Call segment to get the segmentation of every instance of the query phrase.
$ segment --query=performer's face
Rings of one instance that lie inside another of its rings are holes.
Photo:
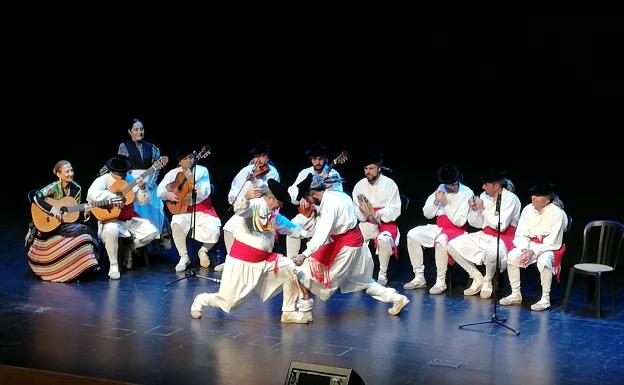
[[[380,167],[376,164],[370,164],[366,166],[365,165],[364,170],[365,176],[370,183],[372,183],[379,177],[380,173]]]
[[[111,174],[115,180],[125,180],[126,176],[127,176],[127,172],[111,172]]]
[[[194,159],[192,155],[191,154],[187,156],[179,160],[179,166],[184,169],[188,169],[194,166]]]
[[[459,188],[459,181],[456,181],[450,184],[445,184],[445,187],[448,193],[457,193],[457,192]]]
[[[532,204],[535,209],[539,212],[540,212],[550,203],[550,199],[546,196],[538,195],[532,195],[531,198]]]
[[[311,156],[310,159],[314,169],[317,173],[321,173],[324,167],[325,163],[325,157],[321,156]]]
[[[491,197],[494,197],[498,195],[498,194],[502,189],[500,183],[496,182],[492,183],[488,182],[482,185],[482,188],[487,195]]]
[[[322,194],[320,192],[316,191],[317,192],[313,192],[305,199],[311,204],[320,205],[321,203]]]
[[[133,124],[132,128],[128,130],[132,140],[134,141],[138,141],[143,139],[144,137],[144,128],[142,123],[141,122],[137,122]]]
[[[283,203],[277,199],[277,198],[272,195],[268,195],[267,194],[266,199],[267,204],[271,210],[277,209],[282,207]]]
[[[69,182],[73,180],[74,176],[74,172],[72,166],[68,163],[61,167],[57,173],[56,174],[59,179],[64,182]]]
[[[268,154],[260,154],[255,157],[254,158],[252,162],[254,165],[255,163],[257,167],[261,167],[267,164],[269,160],[269,158]]]

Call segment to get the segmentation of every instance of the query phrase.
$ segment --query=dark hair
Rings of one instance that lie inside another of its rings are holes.
[[[143,122],[140,119],[136,118],[135,118],[130,121],[130,125],[129,129],[132,129],[133,125],[137,123],[141,123],[143,126]]]

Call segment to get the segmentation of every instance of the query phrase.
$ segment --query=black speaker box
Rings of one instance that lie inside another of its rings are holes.
[[[331,366],[293,361],[290,365],[286,378],[285,385],[365,385],[361,377],[353,369],[336,367]]]

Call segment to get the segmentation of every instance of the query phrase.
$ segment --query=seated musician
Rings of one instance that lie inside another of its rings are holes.
[[[303,169],[299,173],[293,184],[287,189],[292,199],[292,203],[298,205],[300,209],[298,214],[291,221],[295,224],[303,227],[308,231],[307,239],[313,236],[316,225],[316,216],[318,213],[318,208],[313,205],[309,204],[305,198],[298,200],[296,198],[299,193],[298,184],[308,177],[309,174],[317,175],[324,179],[329,178],[333,182],[327,185],[327,189],[335,191],[343,191],[342,179],[339,173],[331,167],[328,161],[328,153],[329,149],[324,145],[320,143],[315,143],[305,152],[312,166]],[[286,246],[287,256],[291,257],[299,254],[301,247],[301,239],[297,237],[292,237],[288,236],[286,239]]]
[[[193,147],[183,146],[177,150],[176,158],[179,166],[171,170],[164,176],[157,189],[157,194],[160,199],[168,201],[168,208],[172,207],[169,202],[179,203],[183,201],[189,203],[186,209],[179,213],[172,211],[173,216],[171,222],[173,239],[181,259],[175,267],[176,272],[184,272],[190,263],[186,242],[187,236],[190,230],[192,238],[202,243],[201,247],[198,252],[201,267],[209,267],[210,263],[208,252],[219,240],[221,228],[221,222],[211,203],[211,185],[210,176],[207,168],[197,164],[193,152]],[[196,192],[196,202],[192,202],[187,195],[192,195],[193,187]],[[195,215],[193,223],[193,210]],[[186,195],[181,197],[180,193]],[[173,206],[175,210],[178,206]]]
[[[110,263],[108,276],[112,279],[120,279],[120,274],[118,263],[118,242],[119,238],[131,239],[133,244],[134,248],[142,247],[155,239],[158,234],[158,230],[149,220],[139,217],[134,208],[134,202],[117,204],[122,207],[118,217],[102,221],[99,217],[98,234],[104,244]],[[140,177],[136,179],[127,174],[131,167],[131,163],[127,156],[117,155],[106,161],[106,166],[109,172],[96,178],[88,190],[87,199],[90,203],[118,196],[115,192],[110,191],[115,183],[123,180],[122,184],[131,183],[137,184],[131,190],[136,193],[135,199],[136,203],[143,204],[149,200],[149,194],[143,189],[144,183]]]
[[[58,282],[66,282],[75,279],[96,269],[98,264],[96,257],[93,251],[94,241],[87,226],[77,223],[63,223],[63,214],[60,208],[52,202],[71,197],[70,201],[77,205],[81,202],[81,187],[73,180],[74,172],[71,163],[66,160],[60,160],[54,166],[53,173],[57,176],[58,180],[35,192],[31,199],[45,220],[47,216],[54,217],[59,225],[50,231],[40,231],[33,226],[27,236],[26,243],[29,266],[35,274],[45,281]],[[82,208],[88,214],[90,206],[86,205]],[[33,221],[35,218],[35,209],[33,209]]]

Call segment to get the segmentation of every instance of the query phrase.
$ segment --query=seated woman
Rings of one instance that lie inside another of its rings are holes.
[[[65,213],[59,206],[65,206],[67,199],[65,199],[63,204],[56,204],[56,200],[71,197],[70,201],[75,201],[75,206],[81,202],[81,187],[73,181],[74,173],[70,161],[60,160],[55,165],[53,171],[58,180],[35,192],[31,198],[33,205],[33,220],[35,220],[35,213],[39,213],[44,218],[44,222],[59,223],[58,227],[46,232],[37,229],[33,226],[27,236],[26,243],[28,262],[33,272],[43,280],[54,282],[65,282],[70,281],[97,269],[98,262],[94,253],[94,239],[86,225],[75,223],[63,222]],[[91,206],[85,205],[74,209],[83,209],[87,216]]]

